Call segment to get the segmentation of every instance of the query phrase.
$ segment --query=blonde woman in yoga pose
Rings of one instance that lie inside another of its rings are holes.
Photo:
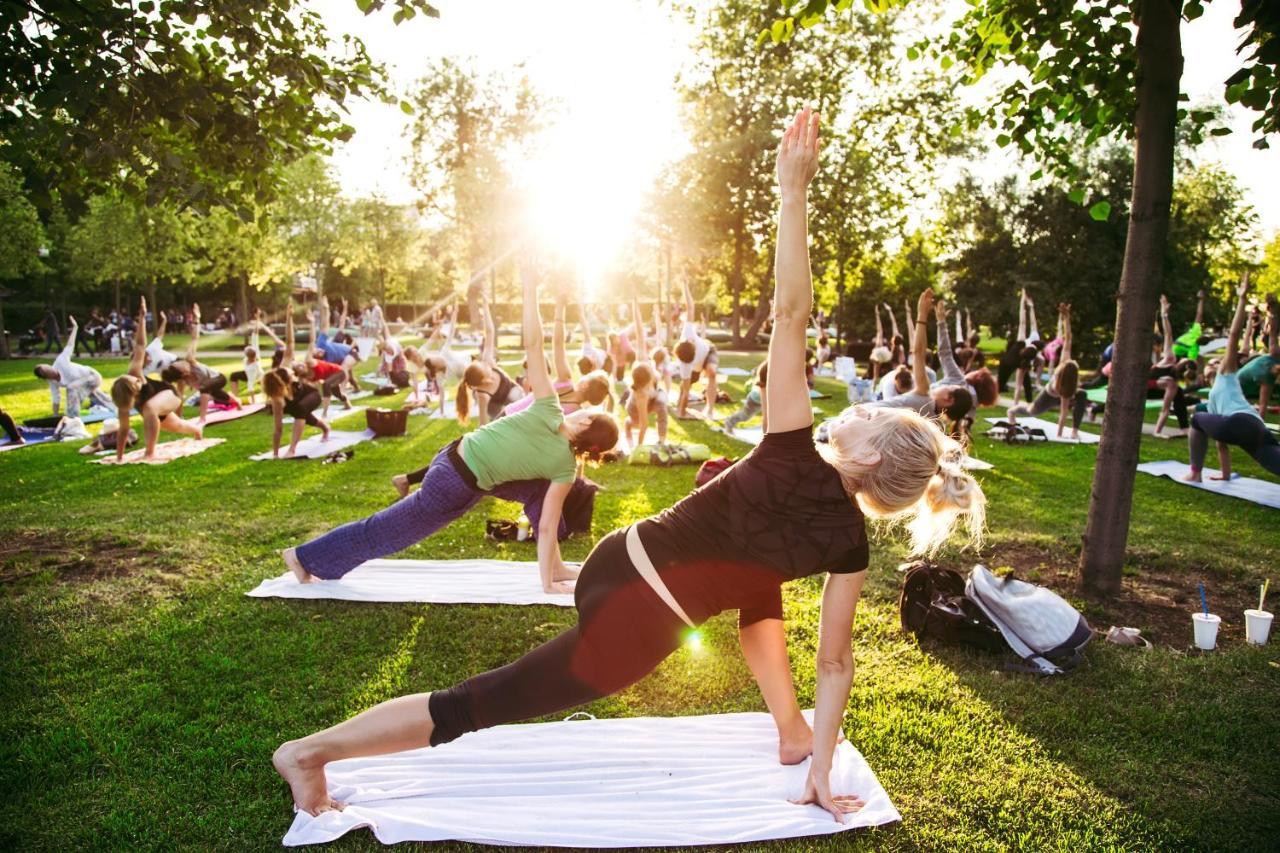
[[[116,406],[120,435],[128,435],[130,412],[135,406],[143,416],[146,460],[154,460],[159,431],[163,429],[167,431],[199,438],[203,438],[203,426],[181,419],[182,399],[171,383],[144,376],[143,369],[148,355],[145,329],[146,303],[144,297],[140,302],[139,316],[135,328],[134,346],[128,372],[113,383],[111,397]],[[126,442],[117,442],[116,453],[117,463],[123,459]]]
[[[806,329],[812,305],[812,285],[806,239],[807,191],[818,162],[817,119],[805,110],[784,134],[777,157],[781,200],[776,259],[776,319],[770,343],[769,431],[761,444],[730,469],[661,514],[602,538],[585,562],[574,590],[579,624],[512,663],[448,688],[392,699],[335,726],[279,747],[273,764],[290,786],[296,807],[312,814],[343,807],[329,795],[324,768],[329,761],[440,745],[473,730],[557,712],[615,693],[640,680],[681,645],[685,630],[724,610],[739,609],[742,649],[778,727],[780,760],[790,764],[813,757],[798,803],[819,805],[838,821],[863,805],[855,791],[831,790],[829,777],[854,674],[852,633],[855,611],[869,566],[865,517],[908,520],[914,552],[928,553],[942,543],[962,515],[974,534],[981,529],[984,501],[979,485],[959,467],[955,446],[933,422],[907,410],[857,408],[832,429],[830,447],[821,454],[812,438],[812,413],[805,380]],[[801,714],[792,683],[782,622],[781,585],[790,579],[828,572],[823,593],[816,666],[815,716],[812,731]]]

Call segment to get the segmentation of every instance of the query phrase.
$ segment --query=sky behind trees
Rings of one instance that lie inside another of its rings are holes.
[[[440,19],[417,18],[396,28],[388,16],[362,16],[349,0],[312,0],[334,33],[349,32],[363,37],[372,57],[387,64],[393,87],[406,92],[432,58],[444,56],[472,57],[479,70],[508,70],[520,63],[537,89],[564,102],[561,132],[552,135],[554,147],[577,146],[582,167],[606,176],[599,191],[623,209],[639,202],[653,175],[687,148],[672,79],[687,59],[692,30],[672,15],[668,4],[649,0],[554,0],[533,4],[511,0],[442,0]],[[410,120],[394,106],[371,101],[355,104],[351,114],[356,136],[336,152],[333,161],[345,191],[354,196],[377,191],[395,201],[414,199],[403,158],[409,148],[401,132]],[[1222,81],[1239,66],[1233,50],[1238,38],[1231,24],[1239,4],[1222,0],[1207,5],[1204,16],[1183,26],[1183,53],[1187,60],[1183,84],[1193,103],[1221,99]],[[1235,134],[1206,142],[1197,159],[1221,160],[1239,178],[1259,216],[1259,227],[1265,236],[1280,228],[1280,197],[1268,189],[1280,185],[1280,146],[1263,152],[1251,148],[1250,115],[1233,106],[1228,117]],[[974,165],[976,173],[988,180],[1024,170],[1012,154],[991,146],[990,154]],[[950,5],[962,10],[963,0],[950,0]]]

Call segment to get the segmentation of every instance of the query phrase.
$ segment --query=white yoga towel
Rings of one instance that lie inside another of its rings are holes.
[[[347,808],[314,816],[299,811],[282,842],[287,846],[329,842],[356,828],[368,827],[380,842],[457,840],[488,844],[596,848],[733,844],[830,834],[900,821],[901,817],[860,752],[846,741],[837,746],[830,779],[832,793],[858,795],[867,804],[840,823],[817,805],[794,805],[787,800],[802,796],[810,761],[789,767],[777,763],[777,731],[768,713],[740,713],[688,717],[567,720],[553,723],[508,725],[473,733],[439,747],[329,763],[326,768],[330,794]]]
[[[456,408],[456,403],[454,399],[446,398],[444,402],[443,413],[438,400],[427,405],[423,405],[413,409],[408,413],[412,416],[424,415],[430,418],[453,419],[457,417]]]
[[[1218,474],[1219,470],[1206,468],[1201,471],[1203,482],[1197,483],[1187,482],[1181,478],[1190,471],[1189,465],[1175,460],[1142,463],[1136,467],[1138,471],[1157,476],[1167,477],[1177,483],[1220,494],[1241,499],[1272,508],[1280,509],[1280,483],[1234,475],[1230,481],[1211,480],[1209,476]]]
[[[1019,426],[1042,429],[1050,442],[1072,444],[1097,444],[1101,440],[1098,435],[1081,431],[1078,440],[1070,438],[1070,425],[1064,429],[1064,435],[1060,438],[1057,433],[1058,427],[1057,422],[1051,422],[1031,417],[1018,417],[1017,422]],[[987,422],[993,424],[1006,420],[1002,418],[986,418]]]
[[[456,560],[373,560],[364,563],[339,580],[301,584],[288,572],[264,581],[247,595],[257,597],[328,599],[374,602],[419,602],[449,604],[465,603],[522,605],[543,604],[570,607],[574,604],[572,595],[544,593],[536,562],[515,562],[481,559]]]
[[[374,392],[371,390],[362,390],[346,394],[348,400],[353,400],[366,398],[372,396]]]
[[[331,424],[340,419],[357,415],[365,411],[367,407],[363,406],[355,406],[348,410],[343,408],[340,403],[330,405],[329,415],[325,418],[322,408],[316,410],[316,415],[323,418]],[[290,416],[286,416],[282,418],[282,424],[292,424],[295,420]]]
[[[760,444],[764,437],[763,428],[760,424],[752,427],[736,427],[732,432],[719,428],[717,429],[730,437],[751,445],[755,446]]]
[[[1181,439],[1186,438],[1188,431],[1180,429],[1174,422],[1172,425],[1167,423],[1164,429],[1160,435],[1155,434],[1155,424],[1151,423],[1144,423],[1142,427],[1143,434],[1162,439]]]
[[[751,375],[751,371],[737,367],[720,367],[718,370],[718,378],[746,377]]]
[[[299,442],[294,455],[290,457],[283,456],[288,446],[287,441],[282,438],[280,459],[318,459],[361,442],[374,438],[375,434],[371,429],[358,432],[348,432],[332,430],[328,441],[324,440],[323,435],[319,434],[308,437]],[[272,460],[277,458],[269,450],[251,456],[250,459],[256,461]]]

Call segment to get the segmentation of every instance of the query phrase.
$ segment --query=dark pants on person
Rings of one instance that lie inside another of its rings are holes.
[[[625,529],[613,532],[599,542],[583,566],[574,593],[578,624],[512,663],[468,679],[448,689],[431,692],[428,708],[434,725],[430,744],[444,744],[470,731],[542,716],[579,706],[627,688],[652,671],[681,644],[685,623],[666,605],[636,571],[626,552]]]
[[[230,395],[226,392],[225,387],[227,384],[227,377],[220,374],[215,378],[205,383],[199,387],[200,393],[210,396],[214,401],[221,405],[230,405],[232,401]]]
[[[323,380],[323,392],[326,399],[336,396],[342,402],[344,406],[350,407],[350,401],[342,389],[342,385],[347,378],[345,372],[339,372],[330,375]]]
[[[1203,468],[1210,439],[1243,448],[1260,466],[1270,473],[1280,476],[1280,445],[1260,418],[1247,412],[1238,412],[1228,416],[1197,412],[1191,419],[1191,431],[1188,436],[1191,469],[1198,471]]]
[[[1058,409],[1062,404],[1060,397],[1051,393],[1047,386],[1030,404],[1024,403],[1017,404],[1009,409],[1009,414],[1015,416],[1026,416],[1037,417],[1042,414],[1053,409]],[[1087,396],[1084,390],[1077,389],[1072,402],[1072,430],[1078,430],[1088,403]]]
[[[13,419],[10,415],[2,410],[0,410],[0,427],[8,437],[10,441],[15,443],[19,441],[21,437],[18,428]]]

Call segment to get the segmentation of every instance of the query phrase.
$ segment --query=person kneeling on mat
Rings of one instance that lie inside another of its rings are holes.
[[[273,755],[274,766],[291,788],[296,808],[313,815],[343,806],[329,795],[324,769],[327,762],[444,744],[470,731],[560,712],[620,691],[643,678],[683,643],[685,632],[724,610],[739,609],[742,649],[778,728],[780,761],[793,764],[812,758],[798,803],[818,804],[839,820],[863,804],[852,792],[832,791],[829,776],[854,673],[852,645],[854,614],[870,561],[864,515],[909,520],[914,552],[931,553],[946,539],[958,518],[965,517],[975,538],[981,530],[985,499],[978,484],[959,467],[956,446],[933,422],[908,410],[857,407],[832,430],[831,446],[820,453],[812,437],[813,416],[804,378],[807,323],[813,296],[805,228],[807,188],[818,166],[817,119],[804,111],[783,136],[777,159],[782,201],[776,257],[776,320],[770,342],[769,430],[761,444],[717,478],[658,515],[604,537],[587,558],[574,592],[579,619],[575,626],[512,663],[446,689],[389,700],[329,729],[283,744]],[[801,714],[791,678],[782,619],[781,585],[788,580],[829,571],[823,593],[813,729]],[[348,540],[372,545],[398,533],[394,524],[352,530]],[[554,399],[548,379],[541,375],[537,395]],[[525,293],[526,318],[536,311],[536,294]],[[414,513],[440,511],[424,499]]]

